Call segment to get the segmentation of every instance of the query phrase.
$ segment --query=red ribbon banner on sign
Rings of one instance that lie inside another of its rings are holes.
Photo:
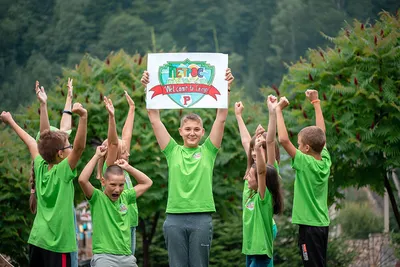
[[[198,93],[210,95],[212,97],[216,100],[218,100],[217,99],[216,95],[220,95],[220,93],[215,87],[211,85],[199,84],[169,84],[167,85],[158,85],[150,89],[150,91],[154,92],[154,93],[151,98],[153,98],[158,95],[178,94],[189,93]]]

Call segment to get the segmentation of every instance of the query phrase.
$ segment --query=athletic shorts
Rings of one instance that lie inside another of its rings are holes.
[[[328,240],[329,226],[323,227],[312,226],[304,225],[299,225],[299,237],[298,244],[302,258],[303,266],[308,267],[325,267],[327,263],[326,264],[327,246]]]
[[[47,250],[30,244],[29,247],[29,266],[32,267],[70,267],[71,265],[71,254],[69,253],[60,253]]]

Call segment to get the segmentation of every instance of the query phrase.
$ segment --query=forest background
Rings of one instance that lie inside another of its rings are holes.
[[[138,203],[142,206],[138,240],[138,259],[142,266],[166,266],[167,262],[162,233],[167,188],[166,165],[149,127],[139,80],[145,65],[145,53],[174,51],[201,52],[220,52],[229,54],[229,65],[235,77],[235,91],[230,101],[246,100],[245,119],[251,133],[259,121],[255,120],[262,110],[264,96],[258,88],[281,86],[282,76],[288,72],[284,63],[295,62],[311,48],[325,47],[333,44],[320,33],[335,37],[341,29],[356,19],[366,23],[378,19],[378,13],[383,10],[395,14],[400,5],[394,0],[361,0],[357,1],[335,0],[295,0],[211,1],[207,0],[187,1],[136,0],[132,1],[79,0],[65,1],[20,1],[0,0],[0,34],[0,109],[15,113],[14,119],[32,135],[38,130],[37,109],[33,87],[36,79],[49,90],[50,121],[57,124],[62,107],[67,77],[73,77],[78,101],[84,102],[93,116],[89,118],[88,148],[78,169],[81,170],[94,150],[94,146],[106,137],[105,113],[102,109],[101,95],[110,95],[118,100],[120,128],[126,113],[121,91],[126,88],[136,102],[135,140],[132,149],[131,163],[142,167],[155,181],[154,188]],[[214,217],[214,237],[211,262],[212,266],[234,266],[232,262],[242,263],[245,258],[241,254],[241,181],[245,168],[245,156],[241,147],[234,115],[228,119],[223,149],[219,155],[216,166],[214,191],[218,212]],[[29,158],[23,146],[8,131],[1,133],[0,168],[2,200],[1,209],[2,217],[0,234],[1,238],[0,252],[11,256],[14,262],[24,266],[27,259],[26,243],[33,217],[29,212],[27,202],[28,196]],[[276,266],[295,266],[300,264],[296,246],[296,228],[289,223],[291,207],[293,180],[288,178],[285,182],[286,206],[285,216],[277,220],[280,232],[276,254]],[[342,240],[332,240],[330,248],[331,266],[348,266],[351,256],[342,245]],[[176,139],[180,111],[168,111],[162,114],[169,130]],[[198,111],[205,119],[205,126],[210,128],[215,113],[206,111]],[[330,203],[343,196],[336,186],[330,193]],[[292,177],[291,169],[282,167],[282,177]],[[76,203],[84,198],[76,185]],[[289,162],[283,153],[282,164],[287,167]],[[381,194],[384,185],[374,188]],[[342,182],[343,187],[358,184]],[[122,52],[110,54],[121,49],[133,57]]]

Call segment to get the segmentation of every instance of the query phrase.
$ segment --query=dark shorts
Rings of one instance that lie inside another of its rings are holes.
[[[71,265],[71,254],[69,253],[58,253],[43,249],[33,245],[29,245],[29,266],[32,267],[70,267]]]
[[[329,226],[323,227],[311,226],[303,225],[299,225],[299,237],[298,244],[302,258],[303,266],[308,267],[323,267],[327,265],[326,261],[327,247],[328,240]]]

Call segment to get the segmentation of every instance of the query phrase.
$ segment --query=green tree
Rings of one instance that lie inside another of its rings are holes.
[[[103,57],[107,55],[111,51],[118,51],[119,49],[123,49],[129,53],[139,52],[143,54],[148,51],[151,46],[151,33],[150,29],[143,20],[136,16],[133,16],[126,13],[120,13],[113,16],[108,20],[99,36],[99,40],[98,45],[95,46],[96,55]]]
[[[291,101],[291,108],[287,112],[287,123],[292,136],[305,126],[312,124],[313,111],[311,105],[305,100],[304,91],[309,88],[318,90],[321,100],[327,126],[327,144],[331,154],[333,163],[330,182],[330,200],[341,196],[338,192],[338,188],[352,186],[360,187],[368,185],[377,192],[382,193],[386,189],[389,194],[394,214],[400,226],[400,218],[392,187],[387,175],[389,171],[400,166],[400,119],[398,115],[400,110],[400,76],[399,65],[400,51],[399,46],[400,27],[399,18],[386,12],[381,12],[379,21],[372,24],[366,24],[356,21],[341,31],[336,38],[325,36],[335,47],[324,49],[313,49],[309,51],[306,57],[289,66],[289,72],[284,77],[279,89],[281,95],[287,95]]]

